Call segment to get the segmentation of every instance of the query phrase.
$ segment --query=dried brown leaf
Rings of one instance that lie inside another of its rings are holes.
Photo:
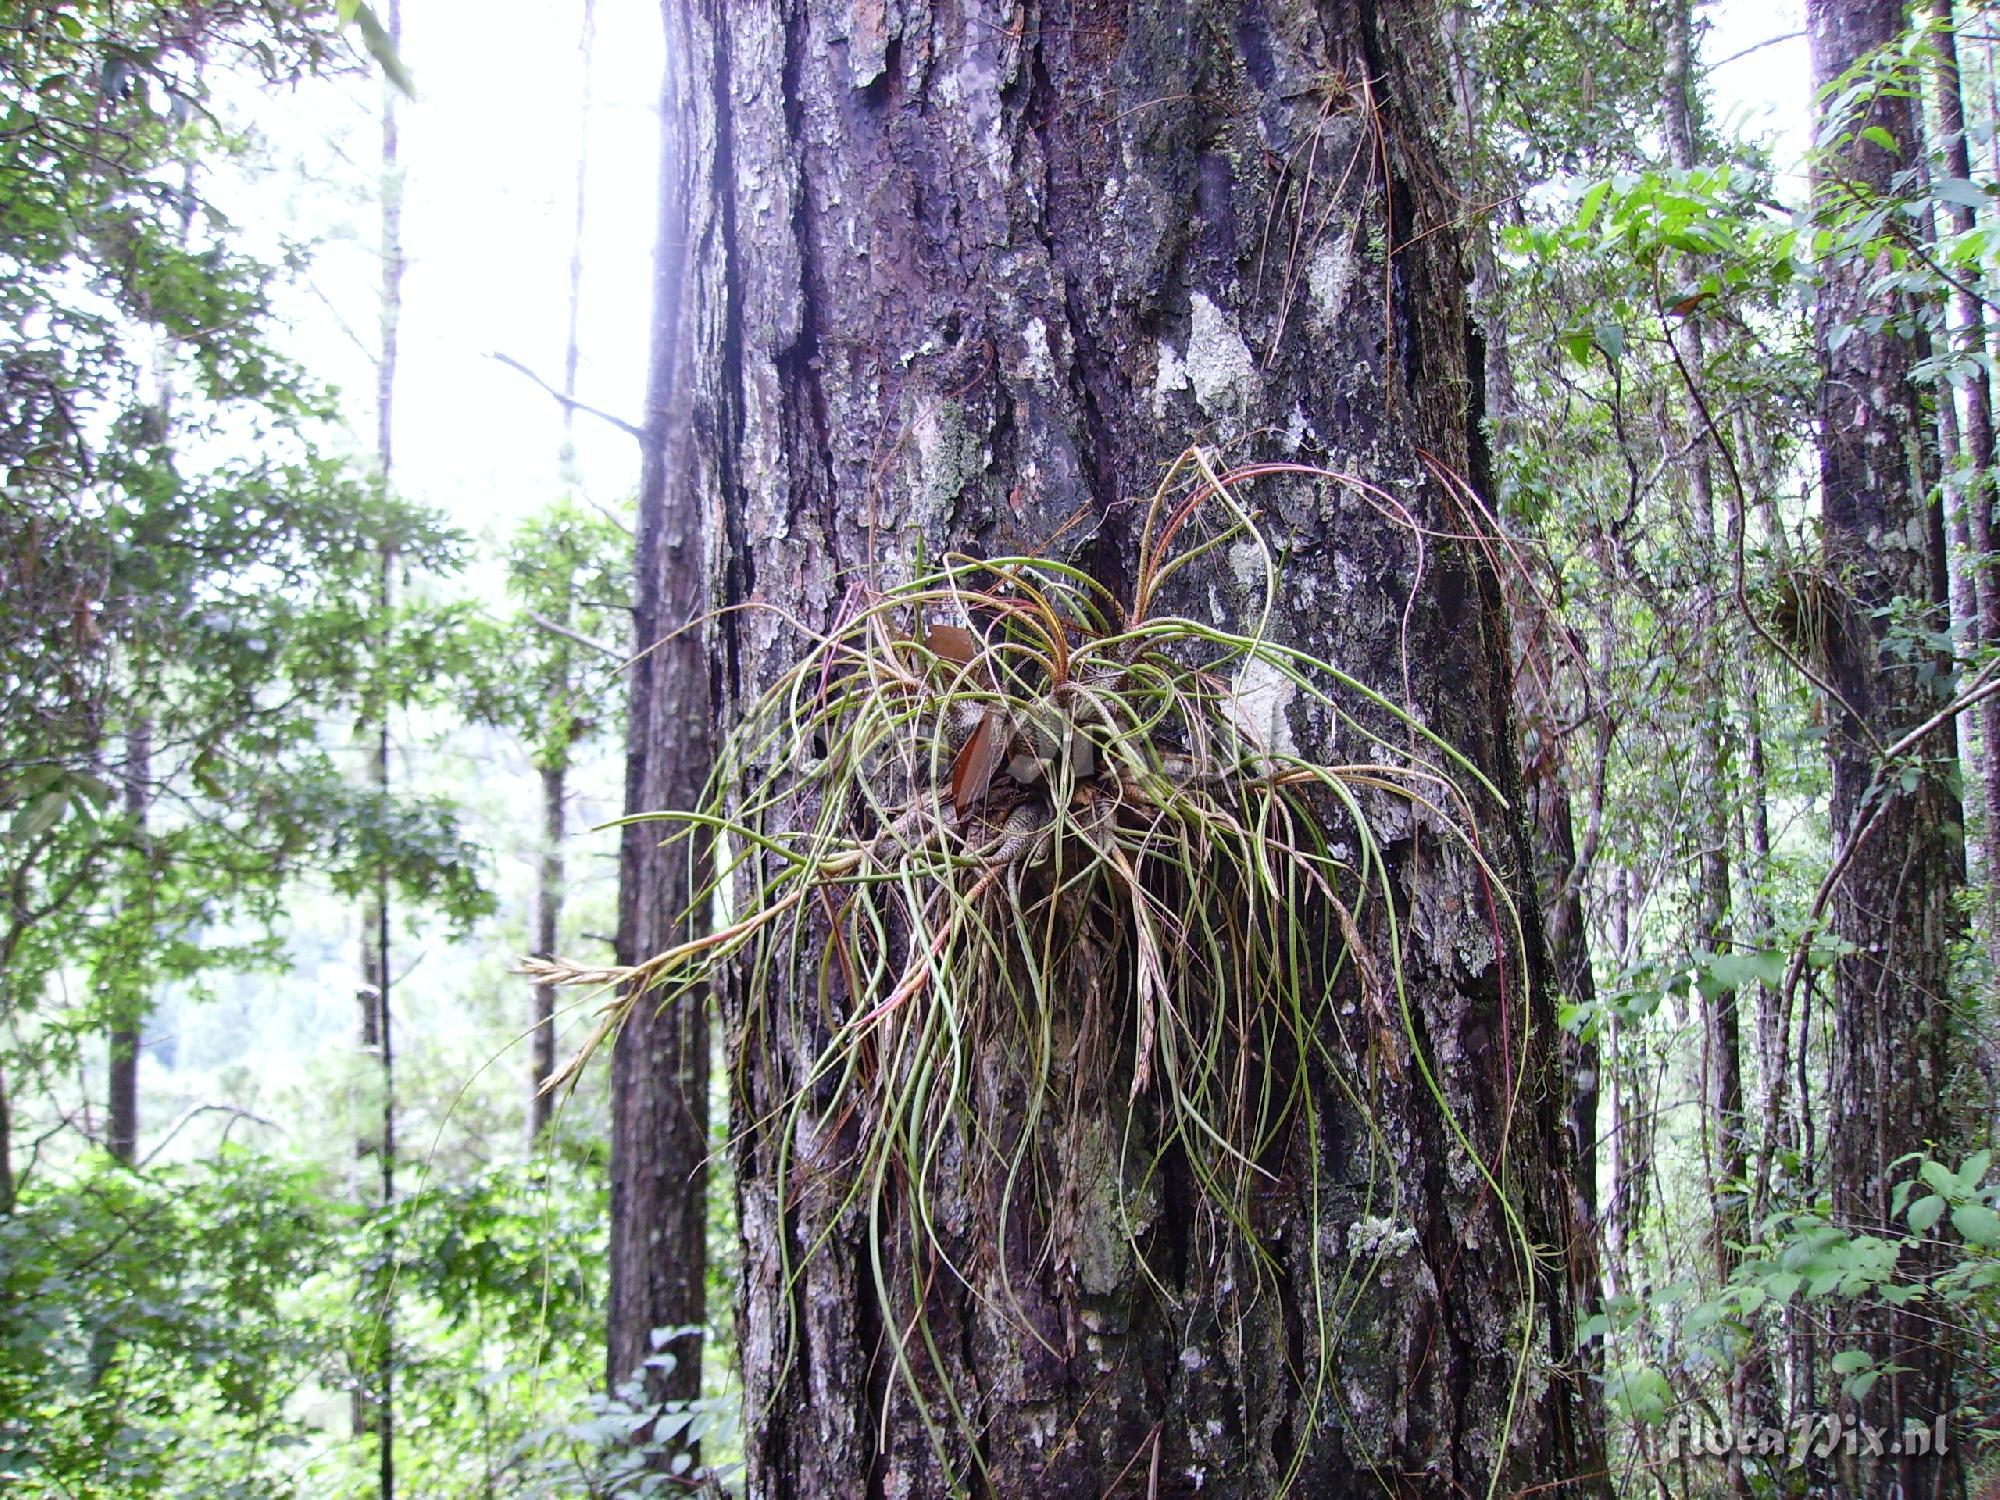
[[[926,648],[936,656],[960,666],[968,665],[978,652],[978,641],[969,630],[957,626],[940,624],[929,627],[925,637]]]
[[[962,817],[983,798],[1006,753],[1010,734],[1005,716],[996,710],[988,709],[956,757],[951,774],[950,790],[955,810]]]

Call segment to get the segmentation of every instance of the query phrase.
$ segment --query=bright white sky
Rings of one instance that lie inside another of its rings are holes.
[[[441,509],[470,531],[498,535],[562,489],[560,407],[530,381],[488,357],[503,351],[561,385],[581,96],[581,0],[405,0],[403,53],[419,95],[400,104],[407,268],[396,401],[398,487]],[[255,118],[274,147],[273,170],[237,210],[264,242],[283,234],[317,244],[307,282],[284,299],[301,358],[343,388],[357,447],[373,453],[373,359],[378,337],[380,84],[372,75],[336,89],[316,84],[255,106]],[[632,421],[641,419],[656,196],[657,102],[662,60],[658,0],[596,0],[578,399]],[[629,494],[636,483],[637,453],[630,436],[579,413],[575,431],[583,489],[601,503]]]
[[[410,257],[404,366],[397,387],[403,485],[475,527],[494,517],[517,518],[557,491],[561,409],[544,391],[487,356],[504,351],[560,386],[574,207],[574,171],[580,125],[579,0],[407,0],[404,57],[417,78],[420,100],[404,110],[409,168],[405,231]],[[658,0],[598,0],[592,61],[579,399],[633,421],[640,420],[650,310],[662,45]],[[603,500],[628,492],[636,485],[637,449],[630,436],[579,413],[575,430],[586,491]]]
[[[1772,140],[1780,163],[1791,175],[1780,185],[1792,197],[1804,199],[1803,157],[1810,140],[1811,62],[1804,31],[1804,0],[1721,0],[1702,9],[1708,27],[1701,43],[1712,121],[1720,132]]]

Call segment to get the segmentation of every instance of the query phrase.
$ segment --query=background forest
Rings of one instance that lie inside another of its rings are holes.
[[[675,773],[626,765],[637,578],[664,556],[639,515],[658,172],[659,18],[646,4],[541,5],[61,0],[0,6],[0,1434],[0,1490],[31,1495],[574,1496],[741,1490],[726,1072],[698,1031],[704,1139],[652,1129],[644,1084],[592,1065],[565,1092],[538,1089],[589,1034],[597,999],[513,973],[523,954],[612,963],[625,790]],[[1801,7],[1685,0],[1445,5],[1452,166],[1476,320],[1527,789],[1554,861],[1538,873],[1561,994],[1581,1341],[1618,1495],[1792,1494],[1825,1468],[1693,1446],[1696,1425],[1785,1430],[1902,1374],[1855,1332],[1866,1308],[1915,1308],[1945,1352],[1952,1442],[1976,1494],[2000,1411],[2000,1185],[1989,1154],[2000,1095],[2000,580],[1993,575],[1990,315],[2000,300],[2000,14],[1935,0],[1815,101]],[[1821,351],[1888,335],[1911,347],[1922,400],[1904,431],[1949,544],[1948,619],[1887,596],[1869,617],[1957,748],[1939,757],[1918,733],[1882,750],[1860,810],[1937,777],[1961,797],[1963,884],[1937,886],[1936,1022],[1971,1060],[1940,1100],[1932,1034],[1887,1012],[1869,1092],[1836,1054],[1832,975],[1854,953],[1829,915],[1853,848],[1829,759],[1834,574],[1823,563]],[[1937,1123],[1892,1171],[1893,1213],[1864,1225],[1835,1205],[1829,1122],[1857,1110]],[[631,1250],[674,1232],[697,1243],[655,1287]],[[1883,99],[1904,101],[1921,139],[1899,142],[1876,119]],[[1861,141],[1889,163],[1869,179],[1835,170]],[[1861,287],[1849,315],[1828,311],[1827,284]]]

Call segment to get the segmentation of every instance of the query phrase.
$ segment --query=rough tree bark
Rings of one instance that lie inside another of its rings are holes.
[[[1383,485],[1437,533],[1465,522],[1421,454],[1466,469],[1474,410],[1453,194],[1432,142],[1440,88],[1427,12],[1367,5],[871,4],[688,0],[668,8],[688,205],[687,329],[688,483],[713,487],[727,594],[826,627],[859,577],[895,578],[918,549],[1045,550],[1127,590],[1141,504],[1174,454],[1199,438],[1248,457],[1314,459]],[[1220,1270],[1184,1169],[1161,1158],[1137,1267],[1107,1220],[1120,1196],[1117,1150],[1069,1152],[1058,1139],[1118,1141],[1129,1075],[1087,1090],[1086,1117],[1051,1122],[1037,1165],[1095,1213],[1109,1248],[1066,1277],[1031,1253],[1046,1224],[1007,1236],[1016,1264],[998,1265],[990,1196],[941,1187],[930,1202],[970,1286],[928,1260],[909,1205],[889,1189],[880,1239],[885,1286],[927,1285],[922,1402],[890,1368],[913,1309],[876,1305],[865,1223],[839,1190],[784,1193],[773,1112],[794,1094],[824,1039],[814,1001],[783,986],[763,997],[759,1044],[736,1055],[744,1415],[751,1495],[1273,1495],[1289,1454],[1305,1451],[1296,1493],[1479,1494],[1533,1484],[1557,1494],[1602,1467],[1576,1382],[1567,1277],[1550,1263],[1524,1288],[1500,1207],[1412,1074],[1379,1083],[1370,1104],[1408,1190],[1388,1211],[1407,1248],[1370,1281],[1330,1358],[1305,1330],[1311,1261],[1352,1244],[1368,1183],[1361,1122],[1320,1077],[1322,1132],[1293,1142],[1257,1212],[1278,1283],[1256,1299]],[[1391,835],[1416,1026],[1476,1150],[1490,1156],[1508,1134],[1508,1191],[1539,1245],[1564,1249],[1565,1093],[1511,736],[1507,625],[1481,552],[1433,534],[1421,576],[1412,535],[1339,487],[1277,483],[1256,496],[1287,554],[1284,635],[1401,698],[1508,791],[1510,806],[1479,805],[1481,835],[1528,927],[1527,951],[1497,962],[1478,875],[1426,829]],[[802,644],[776,612],[747,610],[719,622],[714,661],[735,703],[773,679]],[[1021,1129],[1004,1045],[968,1059],[998,1130]],[[1512,1349],[1526,1290],[1536,1299],[1535,1367],[1516,1393]],[[799,1139],[796,1176],[832,1183],[840,1154]],[[656,712],[633,732],[657,756],[677,729]],[[1298,743],[1329,752],[1324,725],[1295,709]],[[1224,614],[1237,594],[1221,564],[1208,579]],[[1527,1063],[1527,1088],[1508,1109],[1508,1063]],[[1314,1212],[1307,1152],[1330,1188]],[[1323,1374],[1330,1392],[1311,1423],[1308,1391]],[[781,1236],[801,1272],[780,1273]]]
[[[690,454],[697,440],[688,372],[695,348],[713,345],[697,321],[714,296],[697,283],[700,230],[692,220],[695,119],[707,113],[707,101],[691,98],[683,11],[676,0],[662,0],[668,52],[661,104],[662,146],[649,375],[635,548],[635,660],[629,679],[626,809],[631,814],[694,806],[712,759],[711,670],[702,629],[675,632],[707,611],[709,600],[702,522],[713,479]],[[641,1000],[616,1041],[612,1072],[611,1222],[607,1373],[612,1386],[640,1376],[652,1401],[685,1400],[698,1396],[705,1306],[709,1032],[703,1004],[691,1000],[660,1009]],[[621,843],[617,953],[626,965],[668,946],[681,929],[692,886],[685,844],[662,848],[659,824],[628,824]],[[656,1328],[677,1332],[657,1350],[650,1340]],[[645,1363],[658,1352],[672,1356],[671,1366]]]
[[[1833,930],[1852,947],[1836,964],[1829,1134],[1834,1215],[1856,1231],[1891,1232],[1891,1193],[1906,1153],[1950,1149],[1953,1133],[1948,1101],[1959,1068],[1950,1015],[1949,947],[1960,928],[1952,900],[1964,877],[1960,805],[1947,774],[1955,767],[1948,724],[1905,766],[1881,767],[1881,748],[1931,715],[1940,704],[1926,669],[1938,666],[1925,650],[1892,640],[1892,606],[1915,613],[1909,625],[1942,631],[1947,607],[1942,527],[1932,495],[1934,449],[1909,372],[1916,352],[1893,320],[1876,332],[1863,319],[1899,311],[1870,289],[1879,268],[1852,254],[1829,265],[1814,313],[1822,379],[1819,407],[1824,564],[1838,613],[1827,628],[1827,677],[1845,702],[1828,706],[1835,856],[1848,862],[1833,902]],[[1905,1367],[1875,1385],[1867,1418],[1899,1435],[1906,1422],[1928,1424],[1951,1408],[1952,1359],[1947,1328],[1912,1306],[1857,1318],[1856,1339],[1885,1365]],[[1917,120],[1906,90],[1882,89],[1815,168],[1816,196],[1836,205],[1852,192],[1884,193],[1901,164],[1921,148]],[[1902,32],[1901,0],[1814,0],[1807,10],[1816,86],[1824,87]],[[1852,1493],[1930,1494],[1937,1461],[1916,1455],[1876,1458],[1864,1452],[1852,1458]],[[1887,131],[1893,150],[1861,135],[1864,126]]]

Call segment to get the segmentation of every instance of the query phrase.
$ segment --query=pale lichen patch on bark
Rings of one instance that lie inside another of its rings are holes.
[[[1095,1119],[1080,1131],[1074,1152],[1063,1164],[1067,1185],[1078,1194],[1074,1222],[1065,1225],[1065,1243],[1058,1248],[1080,1294],[1092,1298],[1113,1297],[1125,1288],[1132,1244],[1138,1243],[1157,1217],[1157,1188],[1149,1181],[1143,1185],[1126,1182],[1121,1174],[1119,1153],[1103,1122]],[[1088,1309],[1081,1315],[1086,1326],[1101,1330],[1107,1325],[1103,1309]]]
[[[962,405],[948,400],[925,409],[912,423],[912,445],[916,458],[916,489],[909,519],[921,534],[928,534],[936,523],[949,518],[961,497],[976,483],[987,467],[989,456],[981,437],[968,429]]]
[[[1370,1261],[1404,1255],[1415,1245],[1417,1237],[1414,1228],[1387,1218],[1367,1216],[1355,1223],[1348,1232],[1349,1253],[1356,1259]]]
[[[1282,672],[1263,657],[1248,657],[1236,675],[1229,705],[1230,714],[1248,742],[1267,755],[1295,756],[1298,752],[1288,715],[1298,687]]]
[[[1253,408],[1262,386],[1251,351],[1234,321],[1204,294],[1196,290],[1190,299],[1190,328],[1184,352],[1162,338],[1157,346],[1152,402],[1155,417],[1165,421],[1171,414],[1170,395],[1182,391],[1190,391],[1199,410],[1216,421],[1219,435],[1229,438],[1241,434],[1244,415]]]
[[[1039,315],[1030,318],[1022,330],[1025,356],[1021,369],[1021,378],[1050,383],[1056,378],[1056,369],[1051,349],[1048,326]]]
[[[1231,571],[1247,597],[1261,593],[1266,579],[1266,551],[1255,540],[1245,538],[1229,546],[1228,557]]]
[[[1411,1316],[1415,1309],[1436,1307],[1436,1288],[1428,1266],[1420,1257],[1404,1256],[1384,1264],[1356,1301],[1342,1331],[1336,1375],[1342,1394],[1338,1405],[1346,1445],[1364,1468],[1378,1470],[1394,1462],[1400,1453],[1405,1466],[1410,1462],[1408,1408],[1421,1394],[1402,1391],[1392,1372],[1410,1370],[1408,1343],[1428,1337],[1422,1316]]]
[[[1185,357],[1186,377],[1200,408],[1212,417],[1238,419],[1255,403],[1260,383],[1252,353],[1233,320],[1207,296],[1197,290],[1191,297],[1191,326]]]
[[[1285,452],[1296,456],[1301,453],[1309,440],[1317,441],[1314,429],[1301,407],[1295,404],[1287,420],[1284,436]]]
[[[1353,257],[1345,240],[1337,235],[1322,240],[1313,253],[1307,269],[1307,284],[1313,307],[1322,328],[1330,330],[1338,327],[1344,310],[1346,295],[1353,271]]]
[[[1155,363],[1155,376],[1152,394],[1153,415],[1163,421],[1170,415],[1169,397],[1174,393],[1189,390],[1190,384],[1186,363],[1179,350],[1164,339],[1157,344]]]

